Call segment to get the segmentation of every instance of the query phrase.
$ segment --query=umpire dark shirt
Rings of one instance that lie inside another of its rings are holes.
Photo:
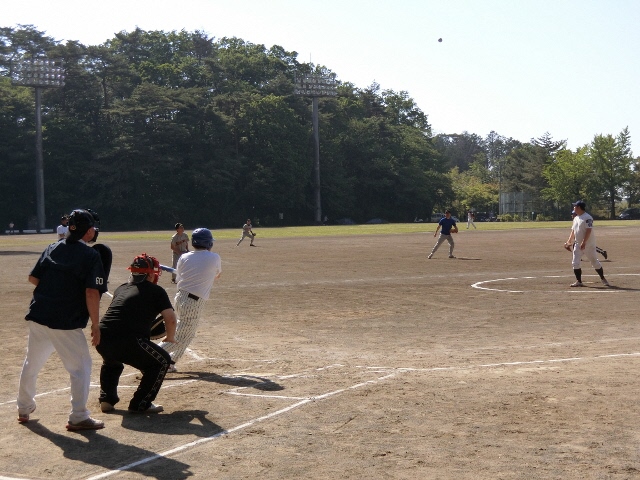
[[[102,293],[107,292],[107,283],[99,253],[81,241],[69,243],[65,240],[61,240],[48,246],[44,251],[29,275],[40,280],[34,290],[32,300],[29,306],[29,310],[25,318],[53,329],[69,330],[86,327],[89,317],[86,301],[86,288],[95,289]]]
[[[123,284],[115,290],[113,299],[105,314],[100,321],[101,339],[107,340],[114,337],[149,337],[151,325],[159,313],[164,310],[173,308],[166,291],[160,286],[148,281],[144,281],[138,284],[128,283]]]

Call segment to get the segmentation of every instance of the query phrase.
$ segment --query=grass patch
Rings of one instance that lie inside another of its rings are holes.
[[[435,232],[437,223],[402,223],[404,224],[342,225],[260,228],[256,226],[255,231],[258,235],[255,240],[259,242],[261,238],[283,238],[339,236],[381,235]],[[556,221],[554,222],[476,222],[477,231],[511,230],[522,229],[558,228],[569,229],[571,225],[571,221]],[[162,231],[112,232],[105,231],[101,232],[99,238],[100,242],[141,240],[146,241],[169,241],[175,231],[170,230]],[[29,234],[25,235],[6,235],[0,236],[0,247],[14,247],[45,246],[55,241],[56,234]],[[640,220],[627,221],[611,220],[596,220],[596,229],[610,227],[640,227]],[[239,239],[241,235],[240,228],[211,230],[216,240]],[[466,230],[466,222],[461,222],[457,225],[461,231]],[[186,232],[191,236],[192,229]]]

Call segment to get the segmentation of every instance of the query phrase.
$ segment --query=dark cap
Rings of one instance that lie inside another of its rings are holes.
[[[584,210],[586,210],[586,204],[584,201],[580,200],[577,201],[571,204],[575,207],[576,206],[577,206]]]
[[[176,223],[174,228],[177,230],[178,228],[183,227],[185,226],[181,223]]]
[[[96,214],[89,209],[76,209],[69,215],[69,233],[68,240],[71,242],[76,242],[84,237],[84,236],[91,227],[95,227],[96,233],[91,241],[95,241],[97,236],[99,221]]]

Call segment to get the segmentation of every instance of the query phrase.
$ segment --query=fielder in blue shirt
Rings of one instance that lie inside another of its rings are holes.
[[[458,233],[458,229],[455,220],[452,219],[450,210],[445,210],[445,217],[440,220],[434,234],[434,238],[438,235],[438,231],[440,231],[440,235],[436,243],[428,257],[430,260],[434,254],[442,243],[446,240],[449,244],[449,258],[455,258],[453,254],[454,246],[454,242],[451,233]]]

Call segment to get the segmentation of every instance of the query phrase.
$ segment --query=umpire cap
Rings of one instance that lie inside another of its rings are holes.
[[[95,235],[89,242],[96,242],[98,235],[100,222],[97,213],[89,209],[74,209],[69,216],[69,234],[67,239],[72,242],[76,242],[83,238],[84,236],[91,227],[95,227]]]

